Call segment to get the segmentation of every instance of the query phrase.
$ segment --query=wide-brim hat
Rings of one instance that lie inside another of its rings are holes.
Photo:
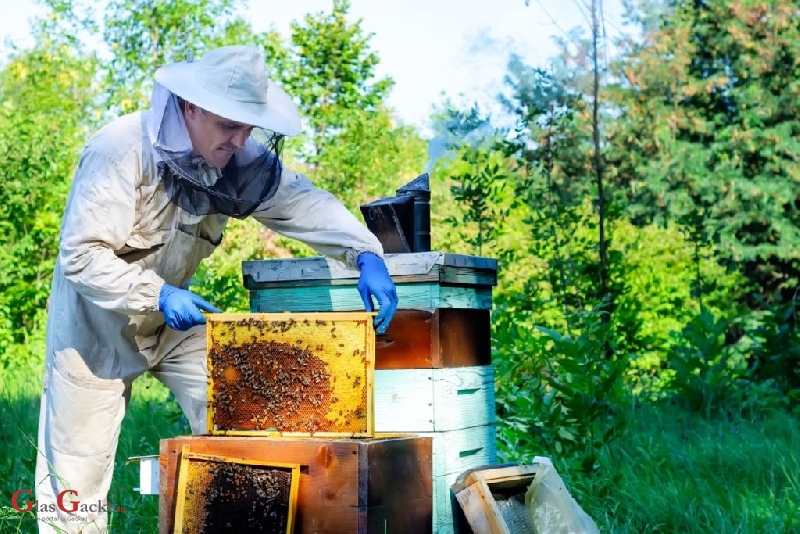
[[[210,112],[230,120],[291,136],[301,132],[301,122],[297,108],[289,96],[273,81],[268,78],[264,56],[257,49],[247,46],[227,46],[212,50],[198,60],[180,62],[164,65],[155,71],[155,80],[176,95]]]

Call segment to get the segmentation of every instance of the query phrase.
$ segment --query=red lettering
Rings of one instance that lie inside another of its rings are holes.
[[[77,497],[78,496],[78,492],[74,490],[64,490],[58,494],[57,500],[57,504],[59,509],[65,512],[70,513],[77,511],[79,503],[78,499],[74,501],[69,501],[69,504],[73,505],[71,509],[66,509],[64,503],[64,498],[65,494],[71,494]]]
[[[19,512],[30,512],[32,509],[35,501],[29,500],[25,502],[25,508],[20,507],[18,499],[21,493],[27,493],[30,497],[34,493],[28,489],[19,489],[13,493],[11,500],[11,504],[14,509]]]

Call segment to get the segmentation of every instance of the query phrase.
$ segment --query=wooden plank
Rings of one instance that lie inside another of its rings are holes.
[[[490,366],[441,369],[413,369],[379,370],[375,371],[375,427],[377,432],[439,432],[486,425],[495,422],[494,369]]]
[[[250,291],[250,302],[251,312],[319,312],[364,310],[364,305],[356,288],[352,286],[311,286],[313,287],[257,289]],[[397,290],[399,301],[399,307],[405,309],[419,309],[454,308],[492,310],[492,291],[490,287],[443,286],[434,283],[422,284],[397,284]]]
[[[160,470],[159,531],[163,534],[173,531],[177,470],[182,445],[188,445],[191,452],[221,456],[230,456],[257,460],[300,464],[300,469],[295,532],[430,532],[432,525],[432,457],[431,439],[413,436],[369,439],[345,439],[234,437],[187,436],[164,440],[160,444]]]
[[[510,534],[524,527],[530,529],[532,525],[516,525],[512,528],[506,521],[498,500],[505,500],[514,495],[524,495],[534,478],[538,467],[534,465],[524,465],[508,464],[500,466],[486,466],[470,469],[461,474],[451,486],[453,492],[472,530],[476,532],[486,532],[492,534]],[[513,506],[521,506],[516,499],[505,504]],[[527,518],[527,513],[513,516],[517,518]]]
[[[469,469],[460,474],[455,482],[452,486],[453,491],[456,493],[469,486],[478,482],[483,481],[490,485],[495,489],[504,491],[517,489],[522,487],[527,488],[533,480],[539,467],[535,465],[520,465],[512,463],[510,464],[481,466]]]
[[[434,477],[433,486],[433,532],[440,534],[473,534],[451,488],[451,486],[458,476],[457,472],[449,475],[442,475]]]
[[[434,265],[428,273],[414,275],[404,274],[390,274],[395,284],[420,283],[430,282],[455,285],[468,285],[493,286],[497,284],[497,278],[496,271],[480,270],[446,266]],[[264,289],[294,287],[311,287],[332,285],[337,286],[356,286],[360,275],[358,270],[350,270],[347,277],[328,278],[320,277],[319,273],[315,273],[315,277],[310,277],[294,280],[284,280],[264,282],[256,282],[249,277],[243,279],[244,284],[247,289]]]
[[[458,533],[469,534],[483,531],[479,530],[473,530],[469,525],[464,513],[459,504],[453,488],[458,482],[463,473],[457,472],[452,472],[448,474],[439,474],[434,476],[433,485],[433,529],[434,533],[448,534]],[[466,470],[471,472],[475,467]]]
[[[375,427],[377,432],[434,432],[433,414],[434,396],[432,369],[420,369],[418,370],[376,370],[374,377],[374,382]]]
[[[357,269],[348,269],[344,263],[325,257],[319,257],[262,260],[246,261],[242,263],[243,279],[246,289],[264,288],[264,284],[316,280],[358,279],[359,273]],[[435,279],[441,280],[440,272],[449,272],[454,282],[459,280],[461,275],[480,271],[487,284],[496,281],[497,260],[475,256],[445,253],[434,251],[430,252],[395,254],[388,254],[384,256],[388,270],[393,277],[422,277],[435,273]]]
[[[439,354],[440,367],[454,367],[491,365],[491,326],[490,308],[472,309],[442,308],[436,311],[439,320],[438,327],[438,335],[433,338],[438,340],[438,347],[434,346],[434,352]]]
[[[489,366],[447,369],[433,369],[434,401],[434,431],[445,431],[484,425],[495,422],[495,399],[494,368]]]
[[[376,337],[376,369],[410,369],[478,366],[491,364],[491,335],[490,310],[480,309],[439,308],[434,310],[398,310],[385,335]]]
[[[454,520],[453,496],[450,487],[464,470],[478,466],[496,463],[496,432],[494,423],[482,426],[442,432],[420,433],[418,435],[433,437],[433,474],[434,478],[433,501],[434,532],[443,534],[457,532],[458,522]],[[464,529],[464,533],[470,532]]]
[[[477,270],[471,267],[460,267],[442,266],[440,273],[440,281],[447,284],[468,285],[488,285],[493,286],[497,284],[497,274],[496,270]]]
[[[480,483],[469,487],[457,494],[458,501],[462,508],[473,531],[489,534],[512,534],[502,520],[502,514],[495,501],[491,497],[491,492],[485,485]]]

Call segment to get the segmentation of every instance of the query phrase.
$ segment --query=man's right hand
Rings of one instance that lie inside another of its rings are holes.
[[[206,320],[200,310],[219,313],[221,311],[197,295],[188,290],[178,288],[165,283],[159,294],[159,309],[164,316],[167,326],[175,330],[184,331],[196,325],[206,324]]]

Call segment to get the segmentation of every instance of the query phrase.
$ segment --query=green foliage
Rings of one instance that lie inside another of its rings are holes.
[[[425,153],[423,142],[412,128],[401,126],[393,126],[391,116],[385,111],[371,113],[353,113],[343,118],[340,132],[326,146],[323,153],[317,160],[318,166],[314,169],[309,168],[310,175],[318,186],[332,191],[360,218],[358,206],[367,202],[394,195],[396,189],[415,178],[423,166]]]
[[[356,213],[358,204],[378,198],[392,195],[397,188],[417,176],[424,163],[424,144],[410,128],[393,125],[393,118],[385,102],[394,82],[389,78],[376,79],[375,71],[380,59],[370,47],[371,36],[362,29],[360,20],[348,22],[350,3],[344,0],[334,0],[330,13],[322,12],[308,14],[303,21],[291,24],[290,42],[285,45],[286,54],[279,63],[279,79],[286,90],[298,103],[309,130],[297,143],[292,143],[297,170],[305,172],[320,187],[334,192]]]
[[[622,277],[628,289],[624,294],[618,296],[614,312],[617,336],[616,343],[630,355],[632,368],[630,374],[633,383],[658,396],[668,379],[663,370],[677,340],[674,333],[679,332],[700,313],[700,297],[693,289],[698,271],[703,280],[707,280],[702,289],[702,305],[710,313],[731,323],[743,312],[735,303],[746,292],[747,286],[742,275],[719,264],[713,256],[713,248],[709,245],[702,247],[700,257],[696,257],[695,246],[675,224],[665,227],[651,225],[640,227],[624,222],[618,222],[614,230],[612,254],[622,254],[619,268],[612,277]]]
[[[625,119],[617,121],[610,133],[609,158],[614,165],[616,182],[626,189],[635,213],[650,220],[659,215],[675,221],[687,220],[708,239],[713,239],[721,255],[742,265],[763,296],[780,291],[785,299],[799,283],[800,217],[796,200],[800,194],[798,169],[800,121],[800,84],[797,77],[800,54],[800,20],[792,0],[776,0],[764,3],[716,0],[705,2],[675,1],[657,25],[651,24],[642,42],[629,47],[616,65],[619,84],[611,93],[616,107],[625,113]]]
[[[96,64],[93,58],[80,56],[67,41],[49,37],[50,21],[45,20],[37,31],[38,45],[33,49],[14,53],[0,71],[0,93],[3,97],[0,107],[0,167],[3,171],[3,185],[0,189],[0,364],[7,365],[6,357],[10,344],[22,343],[43,317],[58,245],[60,219],[72,174],[89,119],[89,106],[96,94],[92,82]]]
[[[749,331],[748,335],[754,342],[751,348],[753,372],[754,379],[758,381],[773,381],[779,389],[796,405],[800,404],[800,328],[798,328],[798,297],[796,296],[790,300],[783,302],[768,303],[762,300],[760,302],[765,311],[760,315],[757,326]]]
[[[726,343],[725,335],[729,328],[727,321],[716,318],[709,310],[703,309],[698,316],[686,325],[680,335],[674,349],[674,353],[669,359],[669,366],[674,372],[670,386],[677,400],[691,410],[702,413],[706,418],[722,413],[743,400],[740,395],[743,390],[742,386],[747,377],[746,361],[740,352],[733,346]]]
[[[597,470],[599,452],[619,436],[624,426],[622,377],[628,365],[625,358],[606,358],[604,346],[610,339],[609,323],[601,319],[599,311],[592,311],[575,318],[574,322],[580,326],[580,335],[569,337],[539,326],[527,324],[545,335],[527,335],[522,358],[517,354],[501,354],[497,366],[504,379],[498,386],[498,407],[500,452],[504,459],[530,462],[535,455],[554,455],[571,468],[590,475]],[[510,341],[520,335],[520,326],[516,320],[513,324],[502,322],[505,331],[494,330],[498,339]]]
[[[705,419],[665,402],[656,404],[645,404],[629,409],[627,431],[600,455],[599,462],[604,478],[614,480],[608,491],[598,491],[593,480],[564,473],[567,486],[586,512],[594,518],[601,532],[633,534],[675,532],[754,533],[775,533],[788,534],[800,531],[800,458],[797,445],[800,441],[800,428],[795,417],[784,411],[773,412],[766,418]]]
[[[114,464],[114,477],[108,496],[108,501],[126,508],[125,512],[111,513],[109,518],[111,532],[158,533],[158,496],[138,494],[134,489],[139,486],[139,464],[128,460],[134,456],[159,454],[159,440],[190,434],[190,429],[175,399],[163,385],[153,378],[147,375],[134,382],[131,398],[123,424]],[[11,495],[19,489],[35,489],[34,473],[37,453],[36,441],[41,381],[30,377],[41,375],[41,362],[30,369],[8,371],[0,375],[0,436],[4,444],[6,453],[0,457],[0,471],[3,475],[0,485],[0,532],[37,532],[37,524],[34,514],[22,514],[10,507]],[[29,345],[29,359],[44,349]]]
[[[466,245],[471,253],[481,255],[489,245],[495,253],[500,253],[499,241],[504,232],[504,222],[510,213],[513,202],[513,194],[510,185],[512,177],[508,162],[498,145],[503,139],[490,127],[489,116],[483,116],[478,106],[474,106],[465,113],[451,107],[444,110],[438,120],[436,127],[438,133],[435,142],[439,147],[441,162],[437,170],[444,175],[449,186],[449,202],[454,202],[459,208],[442,217],[442,222],[456,230],[457,235],[450,238],[462,240],[462,246]]]
[[[347,116],[356,113],[374,113],[381,110],[394,82],[388,78],[373,80],[379,59],[369,46],[370,36],[363,31],[359,20],[352,24],[347,21],[350,4],[349,0],[334,0],[330,13],[320,12],[307,15],[302,23],[292,23],[290,52],[281,66],[282,78],[286,89],[298,100],[310,127],[312,148],[304,153],[310,165],[319,165],[318,159],[347,122]]]

